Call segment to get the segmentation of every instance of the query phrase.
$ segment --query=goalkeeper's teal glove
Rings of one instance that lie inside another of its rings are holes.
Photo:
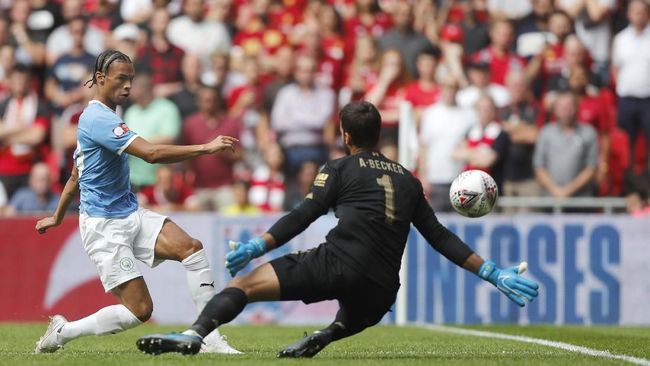
[[[481,266],[478,273],[479,277],[491,283],[495,286],[511,300],[521,307],[524,307],[526,301],[531,302],[538,294],[538,284],[534,281],[525,278],[520,275],[528,268],[524,261],[518,266],[505,269],[498,268],[493,261],[487,260]]]
[[[251,239],[247,243],[237,242],[230,242],[230,248],[232,249],[226,256],[226,266],[230,273],[233,277],[253,259],[265,254],[266,245],[264,241],[261,237],[256,237]]]

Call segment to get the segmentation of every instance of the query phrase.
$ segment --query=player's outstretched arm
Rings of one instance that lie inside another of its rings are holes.
[[[59,225],[63,219],[69,205],[79,192],[78,177],[78,171],[76,166],[73,166],[72,174],[66,183],[60,198],[56,209],[53,215],[39,220],[36,224],[36,230],[41,234],[45,233],[48,229]]]
[[[140,158],[150,163],[162,163],[166,164],[180,162],[202,155],[211,154],[230,150],[234,152],[234,144],[239,140],[229,136],[219,136],[208,143],[200,145],[171,145],[153,144],[140,137],[135,138],[125,150],[129,154]]]

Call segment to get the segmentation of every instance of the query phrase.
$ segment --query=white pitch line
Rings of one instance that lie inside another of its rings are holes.
[[[650,366],[650,360],[642,358],[618,354],[614,354],[608,351],[599,350],[567,343],[529,337],[492,332],[467,329],[436,325],[416,324],[428,330],[480,337],[509,340],[546,346],[560,349],[572,352],[580,353],[596,357],[600,357],[618,360],[626,361],[636,365],[645,366]]]

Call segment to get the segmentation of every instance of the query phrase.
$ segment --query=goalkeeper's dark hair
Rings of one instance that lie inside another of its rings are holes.
[[[372,103],[366,101],[350,102],[340,111],[339,116],[343,131],[349,134],[354,145],[361,148],[375,148],[379,141],[381,126],[381,117],[377,109]]]
[[[84,86],[90,84],[89,88],[96,84],[97,84],[96,73],[101,72],[107,75],[110,65],[115,61],[128,63],[132,63],[131,59],[125,54],[117,50],[110,49],[102,52],[96,59],[93,73],[92,78],[85,82]]]

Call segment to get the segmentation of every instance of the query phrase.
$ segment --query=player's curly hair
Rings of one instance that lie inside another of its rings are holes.
[[[92,78],[85,82],[84,86],[90,84],[89,87],[91,87],[96,84],[97,84],[96,73],[99,72],[106,74],[111,64],[116,61],[128,63],[132,63],[131,59],[125,54],[117,50],[111,49],[103,51],[96,59],[94,70],[92,76]]]

